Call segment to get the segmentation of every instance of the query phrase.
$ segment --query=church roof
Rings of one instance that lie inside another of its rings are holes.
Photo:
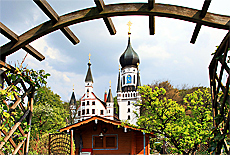
[[[111,91],[111,87],[110,87],[108,95],[106,102],[113,102],[112,92]]]
[[[90,66],[91,66],[91,63],[88,63],[88,69],[87,74],[85,80],[85,82],[93,82],[93,79]]]
[[[69,105],[76,105],[76,101],[74,92],[72,92],[72,95],[70,100]]]
[[[121,79],[120,74],[120,68],[119,70],[118,80],[117,87],[117,92],[121,92],[122,91],[121,86],[121,81],[120,77]]]
[[[130,37],[129,35],[128,41],[128,45],[125,51],[121,56],[120,59],[120,63],[122,67],[128,66],[131,65],[135,65],[137,68],[137,63],[140,63],[139,57],[138,55],[133,49],[130,42]]]

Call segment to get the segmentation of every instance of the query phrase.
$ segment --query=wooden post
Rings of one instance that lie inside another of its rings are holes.
[[[50,140],[51,142],[51,134],[49,132],[49,136],[48,149],[48,155],[52,154],[51,153]]]
[[[1,84],[0,88],[4,89],[3,88],[4,84],[3,86],[4,82],[4,78],[1,74],[0,76],[0,84]],[[0,60],[4,62],[6,61],[6,57],[4,56],[0,56]]]
[[[33,109],[34,95],[35,89],[33,86],[31,92],[29,96],[28,107],[29,105],[30,110],[29,114],[27,118],[27,124],[31,126],[32,117]],[[30,126],[29,131],[27,135],[27,139],[25,143],[26,145],[25,144],[24,154],[28,154],[29,152],[29,147],[30,133],[31,128]]]
[[[71,155],[75,155],[73,147],[73,142],[74,144],[73,137],[73,130],[70,130],[70,134],[71,142]]]

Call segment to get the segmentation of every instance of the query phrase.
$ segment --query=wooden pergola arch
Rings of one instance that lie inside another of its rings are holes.
[[[194,44],[202,24],[210,27],[228,30],[230,26],[230,16],[227,16],[210,13],[207,12],[208,8],[210,4],[211,0],[205,0],[203,5],[202,10],[198,10],[179,6],[163,4],[155,4],[153,0],[148,0],[148,3],[129,3],[106,5],[104,4],[103,0],[95,0],[96,7],[80,10],[63,15],[59,17],[47,1],[43,0],[34,0],[34,1],[50,19],[50,20],[39,25],[31,29],[19,36],[15,34],[4,25],[0,22],[0,27],[1,33],[12,41],[0,47],[0,56],[3,58],[9,55],[22,48],[39,60],[44,60],[44,56],[30,46],[28,44],[42,36],[46,35],[59,29],[63,32],[68,39],[74,44],[79,43],[79,40],[74,34],[67,26],[95,19],[103,18],[104,21],[111,35],[115,35],[116,31],[113,23],[110,17],[114,16],[135,15],[144,15],[149,16],[149,23],[150,35],[153,35],[155,32],[154,27],[155,23],[154,16],[166,17],[184,20],[190,22],[197,23],[193,35],[190,42]]]
[[[150,35],[155,35],[155,16],[173,18],[195,23],[196,25],[190,42],[194,44],[202,25],[220,29],[229,30],[230,26],[230,16],[215,14],[207,12],[210,4],[212,0],[204,0],[203,6],[200,10],[179,6],[155,3],[155,0],[149,0],[145,3],[129,3],[106,5],[103,0],[94,0],[96,6],[94,7],[76,11],[60,16],[53,9],[46,0],[33,0],[50,19],[50,20],[43,23],[18,36],[0,21],[0,33],[12,41],[0,47],[0,51],[1,67],[6,65],[5,61],[6,57],[22,48],[27,52],[40,61],[45,60],[44,56],[31,46],[29,44],[36,39],[60,29],[64,34],[74,45],[80,42],[79,40],[67,26],[91,20],[102,18],[104,21],[111,35],[115,35],[116,31],[115,27],[110,17],[116,16],[135,15],[142,15],[149,16],[149,27]],[[218,115],[217,95],[221,88],[225,95],[224,102],[230,103],[228,95],[229,75],[230,70],[226,62],[229,44],[229,31],[228,33],[217,50],[216,54],[209,67],[210,75],[210,85],[212,90],[213,108],[215,113],[214,116]],[[224,69],[228,74],[228,79],[226,85],[221,84],[223,73],[222,73]],[[227,118],[224,118],[225,123],[227,123],[224,129],[226,133],[229,125],[229,113]],[[221,71],[218,77],[217,70],[218,63],[222,63]],[[219,153],[221,147],[225,141],[221,141],[217,150]],[[225,57],[218,61],[216,58],[222,55]],[[28,151],[28,143],[27,141],[25,150]],[[227,103],[221,103],[223,109]],[[214,122],[214,126],[219,125]],[[2,83],[1,78],[0,81]]]

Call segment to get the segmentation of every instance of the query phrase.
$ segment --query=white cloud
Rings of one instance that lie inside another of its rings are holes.
[[[148,44],[143,44],[139,46],[138,46],[137,50],[139,55],[141,59],[151,59],[155,58],[153,59],[163,60],[170,58],[171,54],[166,51],[163,46],[152,46]]]

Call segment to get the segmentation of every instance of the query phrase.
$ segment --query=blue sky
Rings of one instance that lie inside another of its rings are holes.
[[[155,35],[150,37],[148,27],[148,16],[122,16],[118,17],[112,17],[113,22],[118,33],[113,36],[110,35],[102,19],[95,20],[69,26],[69,27],[80,40],[80,44],[74,45],[59,30],[40,38],[30,44],[47,58],[41,62],[28,55],[24,64],[31,68],[38,70],[43,69],[52,75],[48,80],[48,84],[55,93],[59,94],[64,101],[69,101],[74,84],[75,93],[78,100],[84,94],[84,81],[88,66],[88,54],[91,53],[92,72],[94,80],[94,90],[97,96],[102,97],[105,91],[109,89],[109,81],[112,80],[112,92],[114,97],[116,93],[117,80],[120,55],[125,51],[128,39],[128,26],[126,25],[130,20],[133,24],[131,30],[131,42],[134,49],[138,54],[140,58],[140,62],[141,78],[142,84],[150,84],[155,80],[170,80],[174,86],[180,86],[184,84],[191,86],[209,86],[208,66],[212,57],[211,54],[221,42],[227,31],[203,26],[202,27],[195,44],[189,44],[196,24],[179,20],[160,17],[156,17],[156,22]],[[43,23],[49,19],[32,0],[0,0],[0,21],[17,34],[20,35],[39,24]],[[49,3],[60,16],[67,13],[81,9],[95,6],[93,0],[47,0]],[[230,16],[229,5],[230,7],[230,0],[216,0],[211,2],[208,12],[216,13]],[[201,10],[204,0],[194,0],[190,1],[186,0],[154,0],[158,3],[170,4],[188,7]],[[7,62],[13,64],[23,59],[27,52],[20,50],[7,57]],[[147,2],[147,0],[104,0],[106,4],[117,3],[140,2]],[[0,44],[2,45],[8,42],[8,39],[0,34]]]

